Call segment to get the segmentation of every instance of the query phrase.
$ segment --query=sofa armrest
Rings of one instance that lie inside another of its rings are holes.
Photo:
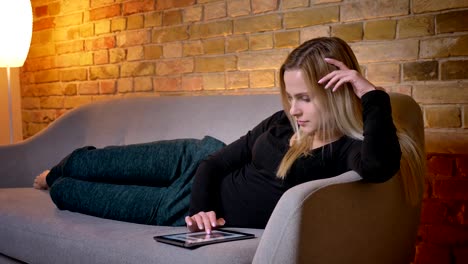
[[[288,190],[282,197],[276,207],[266,227],[257,250],[253,263],[329,263],[410,263],[414,253],[414,244],[416,237],[419,220],[420,206],[414,207],[406,203],[401,188],[398,175],[385,183],[373,184],[360,181],[361,177],[356,173],[351,171],[332,178],[304,183]]]

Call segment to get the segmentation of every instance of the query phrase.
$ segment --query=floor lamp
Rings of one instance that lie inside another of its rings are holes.
[[[13,143],[13,121],[10,70],[11,67],[22,67],[26,59],[31,41],[32,33],[32,22],[33,20],[31,2],[28,0],[8,0],[0,2],[0,35],[1,39],[0,44],[0,67],[5,67],[7,70],[8,94],[9,127],[10,131],[10,143]]]

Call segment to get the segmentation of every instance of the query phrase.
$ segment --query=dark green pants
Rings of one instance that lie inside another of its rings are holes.
[[[94,147],[86,147],[75,150],[52,169],[47,177],[47,182],[50,187],[50,196],[59,209],[82,213],[104,218],[143,224],[160,225],[184,225],[184,218],[188,211],[192,181],[199,163],[210,154],[222,148],[225,144],[211,137],[205,137],[201,139],[181,139],[123,146],[115,146],[98,149]]]

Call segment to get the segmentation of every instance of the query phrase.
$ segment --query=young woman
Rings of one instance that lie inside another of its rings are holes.
[[[384,182],[392,177],[401,169],[402,182],[410,202],[418,198],[421,191],[423,153],[406,133],[398,132],[392,120],[389,95],[378,89],[361,75],[359,66],[351,49],[345,42],[337,38],[316,38],[303,43],[288,56],[280,71],[281,93],[284,109],[267,118],[238,140],[222,148],[219,143],[205,151],[201,162],[193,161],[197,166],[192,182],[192,176],[183,176],[184,182],[168,192],[157,180],[162,175],[151,175],[155,184],[148,188],[150,180],[138,186],[132,185],[131,176],[108,177],[105,184],[100,177],[110,165],[102,161],[101,153],[90,158],[90,151],[105,153],[106,149],[79,150],[80,155],[72,154],[49,172],[45,172],[36,178],[35,188],[50,188],[51,196],[59,208],[76,211],[119,220],[153,224],[166,224],[177,225],[185,222],[190,231],[204,230],[209,233],[212,229],[225,225],[240,227],[264,228],[277,202],[285,191],[294,186],[308,181],[332,177],[350,170],[357,171],[367,182]],[[79,171],[98,160],[100,169],[83,177]],[[111,155],[130,155],[126,147],[112,147],[120,151]],[[167,215],[163,209],[169,203],[178,210]],[[169,202],[161,202],[161,193],[172,198]],[[151,149],[161,149],[160,143],[152,143]],[[181,197],[172,194],[181,192],[188,195]],[[125,184],[112,179],[121,177]],[[188,201],[189,196],[190,203],[175,203],[181,200]],[[112,207],[113,213],[102,213]]]

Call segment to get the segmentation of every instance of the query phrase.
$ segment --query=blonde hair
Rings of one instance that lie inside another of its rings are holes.
[[[309,93],[317,97],[320,118],[318,128],[314,134],[304,135],[291,146],[283,158],[277,172],[277,177],[284,179],[292,165],[299,157],[309,155],[314,137],[318,137],[326,142],[331,141],[334,134],[339,133],[358,140],[363,140],[362,105],[360,99],[353,91],[352,87],[346,83],[344,87],[333,92],[329,89],[325,89],[317,83],[322,77],[336,69],[336,67],[327,63],[323,58],[333,58],[342,62],[349,68],[361,72],[356,57],[348,44],[339,38],[329,37],[311,39],[292,51],[280,69],[280,90],[284,110],[295,130],[293,117],[288,113],[291,107],[286,90],[284,79],[285,72],[289,70],[301,70],[309,88]],[[397,132],[402,152],[400,171],[400,177],[407,200],[414,204],[421,200],[423,189],[422,184],[424,176],[424,150],[419,147],[406,132],[399,130],[397,125]]]

